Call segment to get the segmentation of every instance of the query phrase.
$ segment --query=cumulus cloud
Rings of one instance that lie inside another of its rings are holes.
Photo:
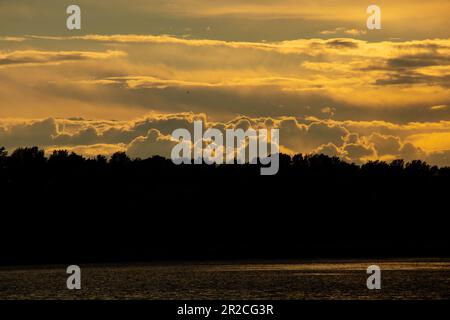
[[[343,147],[343,152],[344,150],[346,156],[345,159],[360,164],[376,158],[376,151],[373,145],[357,144],[349,143],[351,144],[345,144]]]
[[[317,154],[324,154],[331,157],[337,157],[344,158],[345,156],[345,154],[342,149],[338,147],[332,143],[328,143],[320,146],[314,150],[313,151],[312,153]]]
[[[145,137],[143,136],[138,137],[131,142],[127,149],[127,153],[134,158],[146,158],[157,155],[165,157],[170,158],[172,149],[178,142],[174,140],[171,136],[165,136],[160,133],[157,129],[150,129]]]
[[[38,121],[28,121],[12,125],[8,127],[3,127],[3,130],[0,130],[0,145],[10,148],[22,146],[32,146],[36,145],[43,146],[47,146],[52,143],[52,139],[57,133],[57,125],[55,119],[50,118]]]
[[[298,152],[308,153],[317,148],[323,144],[330,143],[340,146],[344,143],[343,139],[349,132],[342,126],[335,124],[330,124],[320,121],[316,121],[309,124],[299,123],[296,118],[286,118],[276,121],[276,125],[280,130],[280,140],[282,145],[292,150],[296,150]]]
[[[126,6],[119,0],[80,1],[79,6],[88,8],[91,22],[102,19],[101,24],[89,24],[89,35],[82,32],[52,36],[54,26],[61,23],[61,13],[51,0],[43,0],[35,3],[28,1],[0,1],[0,18],[4,27],[0,42],[0,144],[10,148],[35,144],[48,148],[72,148],[86,154],[116,150],[129,150],[137,155],[167,152],[167,138],[175,128],[186,128],[191,132],[194,119],[202,120],[207,128],[262,128],[268,126],[281,129],[281,151],[293,153],[325,152],[353,161],[417,157],[445,162],[449,150],[450,114],[450,40],[448,36],[448,17],[442,14],[450,7],[449,1],[400,0],[383,4],[383,20],[390,27],[376,32],[366,32],[363,27],[365,9],[357,1],[319,0],[306,4],[295,0],[247,0],[211,1],[196,0],[162,1],[135,0],[133,6]],[[422,23],[410,29],[410,19],[420,10]],[[125,16],[134,17],[125,24],[116,23]],[[11,15],[24,22],[17,25]],[[106,11],[110,19],[103,19]]]
[[[394,155],[398,154],[399,151],[402,146],[401,140],[399,137],[387,135],[382,135],[378,133],[375,133],[368,137],[368,142],[369,140],[372,144],[373,142],[374,147],[377,151],[378,156],[389,155]]]
[[[10,151],[17,147],[37,145],[47,150],[65,149],[89,156],[104,154],[108,156],[117,151],[126,151],[133,157],[145,158],[156,155],[170,157],[172,148],[178,143],[170,136],[175,129],[183,128],[188,130],[193,138],[193,125],[196,120],[202,121],[204,131],[210,128],[215,128],[224,133],[226,129],[249,129],[276,128],[280,130],[280,150],[287,154],[304,153],[322,153],[332,156],[337,156],[347,161],[359,163],[378,159],[388,161],[401,158],[410,161],[416,159],[428,161],[433,164],[448,165],[449,147],[442,137],[450,136],[450,122],[399,124],[375,121],[371,122],[339,121],[328,119],[281,117],[256,117],[240,116],[225,122],[209,120],[205,114],[186,113],[172,114],[151,114],[145,117],[127,121],[86,120],[81,118],[61,119],[52,118],[37,120],[0,120],[0,145],[4,145]],[[196,141],[205,145],[209,141]]]
[[[434,165],[441,166],[441,167],[445,166],[449,167],[450,165],[450,150],[441,150],[443,151],[430,152],[426,158],[426,161]]]

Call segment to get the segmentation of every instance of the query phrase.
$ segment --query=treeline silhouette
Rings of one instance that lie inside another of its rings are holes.
[[[351,164],[337,158],[319,154],[290,156],[281,154],[279,174],[272,176],[260,176],[260,165],[174,165],[171,160],[156,156],[146,159],[131,159],[123,152],[114,153],[109,159],[101,155],[90,159],[65,150],[54,151],[48,158],[38,147],[16,149],[10,154],[0,147],[0,226],[0,264],[26,264],[211,259],[274,259],[318,257],[350,258],[355,257],[448,256],[450,245],[447,221],[449,211],[450,167],[438,168],[419,160],[408,162],[397,160],[390,162],[374,161],[361,165]]]

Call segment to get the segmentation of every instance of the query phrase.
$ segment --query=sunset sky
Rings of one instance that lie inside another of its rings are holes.
[[[173,144],[169,136],[174,129],[191,127],[194,119],[203,119],[208,125],[221,128],[274,126],[280,129],[281,151],[289,153],[321,152],[359,163],[369,160],[420,159],[439,165],[450,165],[450,0],[349,1],[327,0],[304,1],[284,0],[146,0],[123,1],[0,0],[0,145],[12,150],[17,147],[37,145],[47,150],[68,149],[89,156],[124,150],[134,157],[145,157],[157,154],[168,156]],[[75,3],[81,7],[82,29],[70,31],[66,27],[66,7]],[[382,30],[366,29],[366,7],[377,4],[382,11]]]

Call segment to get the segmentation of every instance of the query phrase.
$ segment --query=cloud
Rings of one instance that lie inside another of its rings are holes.
[[[426,153],[420,148],[413,145],[412,143],[407,142],[405,143],[404,143],[400,150],[400,152],[397,157],[397,158],[401,158],[406,160],[408,161],[415,160],[419,159],[427,161],[431,161],[432,164],[437,164],[433,162],[433,158],[434,152]],[[447,166],[450,165],[448,162]]]
[[[318,0],[309,2],[294,0],[266,0],[262,1],[244,0],[211,1],[199,0],[179,0],[170,2],[157,0],[133,0],[133,6],[128,6],[119,0],[100,0],[96,1],[78,0],[77,4],[89,13],[88,28],[81,29],[98,34],[113,34],[117,33],[136,34],[152,33],[173,34],[181,37],[189,33],[189,37],[200,39],[209,35],[212,39],[218,39],[254,41],[280,41],[297,37],[312,38],[322,30],[334,30],[337,26],[349,31],[353,29],[360,31],[365,28],[366,10],[368,4],[362,4],[360,0],[343,1],[333,0]],[[448,20],[442,12],[448,12],[450,8],[449,2],[442,0],[425,2],[417,0],[398,0],[379,3],[383,13],[383,22],[390,27],[358,36],[366,38],[372,41],[393,38],[410,39],[439,38],[448,36]],[[40,35],[51,34],[64,35],[63,6],[54,6],[54,0],[42,0],[37,3],[30,1],[0,1],[0,17],[3,33],[7,31],[13,35],[35,34]],[[412,18],[419,19],[421,23],[417,23],[412,27],[410,22]],[[126,23],[118,23],[126,17]],[[104,12],[109,12],[106,20]]]
[[[52,137],[57,134],[57,125],[55,119],[51,118],[47,118],[49,119],[35,121],[31,121],[13,125],[8,128],[3,127],[3,131],[0,129],[0,145],[10,148],[22,146],[22,147],[35,145],[44,146],[51,145]]]
[[[331,119],[303,119],[291,117],[256,117],[240,116],[225,122],[208,120],[205,114],[185,113],[171,114],[150,114],[146,117],[125,121],[87,120],[82,118],[60,119],[51,118],[36,120],[0,120],[0,145],[5,145],[10,152],[16,147],[37,145],[49,151],[60,149],[66,149],[88,156],[96,156],[99,152],[108,156],[117,151],[127,151],[131,157],[144,158],[155,155],[169,157],[173,147],[177,142],[170,137],[174,129],[185,128],[192,133],[194,120],[202,120],[205,129],[216,128],[222,132],[226,129],[245,129],[278,128],[280,132],[280,149],[291,154],[298,153],[324,153],[331,156],[337,156],[347,161],[358,163],[378,159],[388,161],[400,158],[408,161],[418,159],[428,161],[432,164],[450,165],[447,161],[450,147],[445,141],[450,141],[450,122],[399,124],[375,121],[371,122],[339,121]]]
[[[88,158],[94,158],[98,155],[103,155],[109,158],[113,154],[117,152],[124,152],[127,150],[127,146],[122,144],[94,144],[90,145],[66,146],[61,145],[52,147],[48,147],[45,151],[47,155],[50,155],[53,151],[58,150],[66,150],[70,152],[74,152]]]
[[[358,144],[354,144],[350,143],[352,144],[347,144],[343,147],[343,151],[345,152],[347,160],[360,164],[376,158],[376,151],[373,146],[369,145]]]
[[[410,41],[371,41],[349,38],[320,39],[316,38],[275,41],[232,41],[164,35],[104,34],[65,37],[26,36],[26,43],[11,41],[15,49],[1,50],[0,65],[4,67],[0,75],[0,118],[8,118],[0,128],[0,142],[10,148],[22,145],[38,144],[49,148],[61,146],[87,151],[89,146],[120,146],[121,150],[130,150],[136,154],[152,154],[152,149],[168,152],[161,145],[169,142],[164,139],[176,128],[191,128],[194,118],[202,119],[207,125],[221,128],[271,125],[281,129],[282,150],[307,153],[323,150],[354,161],[364,161],[368,159],[418,156],[425,158],[434,153],[449,150],[450,121],[445,121],[450,115],[449,85],[450,39],[430,39]],[[11,117],[37,120],[11,121]],[[84,49],[80,51],[69,50],[75,47]],[[346,25],[342,32],[351,29]]]
[[[358,43],[354,41],[345,39],[334,39],[326,42],[326,44],[328,47],[335,48],[342,48],[342,49],[346,48],[353,49],[357,49],[358,47]]]
[[[369,142],[373,143],[375,150],[377,150],[377,154],[380,156],[387,155],[397,155],[402,147],[402,143],[400,138],[395,136],[389,135],[382,135],[378,133],[374,133],[367,138]]]
[[[24,41],[28,38],[22,37],[5,36],[0,36],[0,41],[5,41],[20,42]]]
[[[448,107],[448,105],[436,105],[429,108],[432,109],[430,110],[437,111],[446,110]]]
[[[345,156],[345,152],[343,152],[343,150],[332,143],[328,143],[320,146],[316,149],[312,151],[312,153],[317,154],[324,154],[331,157],[337,157],[344,158]]]
[[[109,50],[105,52],[92,52],[70,51],[47,51],[27,50],[23,50],[25,51],[0,52],[0,66],[17,65],[24,65],[33,64],[31,65],[42,64],[57,63],[74,61],[89,60],[98,60],[112,58],[122,57],[126,55],[126,53],[119,51],[115,51]]]
[[[439,151],[433,152],[431,153],[427,156],[426,161],[434,165],[440,166],[442,167],[447,166],[445,167],[450,167],[450,150],[441,150],[443,151]]]
[[[349,133],[344,127],[336,124],[329,124],[320,121],[316,121],[309,124],[300,123],[294,118],[283,118],[283,119],[276,121],[276,127],[280,129],[280,144],[287,148],[298,152],[309,153],[323,144],[332,143],[335,145],[341,146],[344,142],[343,138]]]
[[[178,142],[174,140],[171,136],[165,136],[161,134],[158,130],[154,129],[150,129],[145,137],[144,136],[138,137],[131,142],[127,149],[128,155],[133,158],[146,158],[157,155],[167,157],[165,158],[170,158],[172,149]]]
[[[387,67],[393,69],[417,68],[422,67],[438,66],[443,65],[448,65],[450,61],[450,57],[448,55],[440,54],[436,51],[434,46],[429,46],[430,52],[424,53],[411,54],[401,55],[397,57],[388,59],[387,62]]]
[[[98,142],[99,138],[99,134],[96,128],[87,124],[87,127],[81,129],[73,134],[69,134],[63,132],[53,137],[53,143],[59,145],[85,145],[94,144]]]
[[[1,51],[0,64],[4,67],[0,80],[4,84],[0,91],[0,108],[0,117],[69,117],[75,114],[87,118],[128,119],[145,114],[150,110],[167,113],[191,111],[208,114],[216,119],[224,120],[243,114],[251,116],[302,116],[329,117],[321,111],[332,105],[333,118],[341,120],[357,120],[378,119],[392,122],[433,121],[450,115],[450,110],[442,110],[438,113],[425,106],[449,105],[448,58],[450,54],[450,39],[437,39],[399,42],[387,41],[372,42],[348,38],[321,39],[317,38],[279,41],[230,41],[210,39],[195,39],[164,35],[146,35],[120,34],[104,35],[91,35],[47,37],[29,35],[27,45],[19,45],[20,49]],[[33,69],[25,77],[22,71],[23,65]],[[61,50],[61,48],[86,48],[90,51]],[[30,50],[33,46],[52,50]]]
[[[330,117],[334,116],[334,114],[336,110],[334,107],[325,107],[321,109],[321,112],[325,114]]]
[[[367,31],[354,28],[346,29],[348,28],[342,27],[338,27],[331,30],[324,30],[319,32],[319,34],[324,35],[333,35],[342,34],[354,36],[364,35],[367,34]]]

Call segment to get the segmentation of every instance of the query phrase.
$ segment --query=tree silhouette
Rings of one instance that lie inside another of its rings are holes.
[[[33,147],[29,148],[27,147],[25,148],[19,148],[13,151],[13,152],[9,157],[9,162],[12,166],[21,167],[38,167],[43,165],[47,160],[44,155],[44,151],[39,149],[38,147]]]
[[[64,150],[54,150],[47,159],[42,149],[33,147],[16,149],[10,154],[0,147],[0,192],[3,202],[0,213],[2,250],[0,264],[29,263],[61,263],[74,261],[118,261],[168,259],[221,259],[401,256],[448,256],[450,245],[446,222],[450,184],[450,167],[437,168],[419,160],[408,162],[398,159],[391,162],[373,161],[359,165],[321,154],[280,155],[279,173],[274,176],[260,176],[260,165],[174,165],[170,159],[157,156],[146,159],[131,159],[123,152],[114,153],[109,159],[101,155],[89,158]]]
[[[121,166],[123,166],[129,164],[131,161],[131,159],[127,156],[125,152],[116,152],[111,156],[110,163],[114,165]]]
[[[0,147],[0,166],[1,168],[5,165],[7,158],[8,153],[7,152],[5,148],[4,147]]]

